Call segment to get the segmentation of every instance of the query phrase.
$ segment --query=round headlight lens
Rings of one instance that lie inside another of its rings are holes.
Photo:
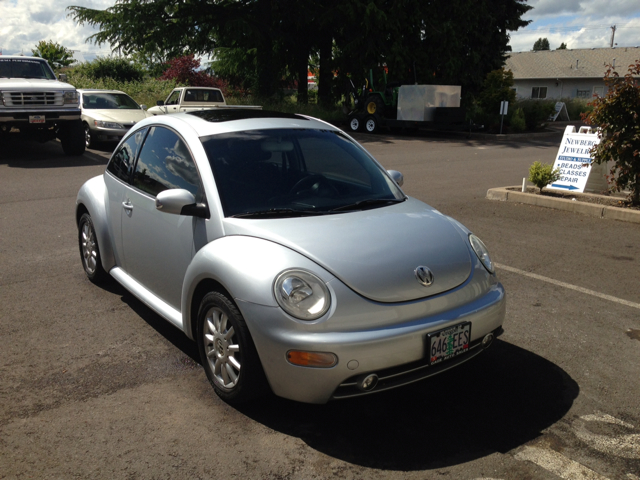
[[[304,320],[314,320],[319,318],[325,314],[329,308],[330,304],[330,294],[324,282],[316,276],[308,272],[301,270],[288,270],[281,273],[276,279],[274,285],[274,292],[277,303],[289,314],[293,317]]]
[[[494,273],[495,269],[493,264],[491,260],[487,249],[483,242],[479,238],[472,234],[469,234],[469,241],[473,249],[483,265],[490,273]]]

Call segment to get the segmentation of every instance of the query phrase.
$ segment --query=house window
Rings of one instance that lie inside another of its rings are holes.
[[[532,90],[531,98],[534,99],[542,99],[547,97],[547,87],[533,87]]]
[[[591,96],[591,91],[589,90],[582,90],[578,89],[577,91],[577,95],[575,95],[579,98],[590,98]]]
[[[602,97],[604,93],[604,87],[600,86],[601,87],[594,87],[594,89],[593,91],[595,96]]]

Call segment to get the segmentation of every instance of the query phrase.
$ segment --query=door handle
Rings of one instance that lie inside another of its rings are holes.
[[[126,200],[128,201],[122,203],[124,209],[128,211],[132,211],[133,210],[133,206],[130,202],[130,200]]]

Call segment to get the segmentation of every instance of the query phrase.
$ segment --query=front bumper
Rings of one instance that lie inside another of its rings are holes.
[[[119,142],[122,138],[128,132],[132,126],[127,126],[123,129],[118,129],[98,127],[91,125],[89,126],[93,140],[105,142],[110,141],[115,141]]]
[[[328,283],[334,301],[327,320],[307,323],[290,318],[280,308],[263,306],[236,299],[250,330],[273,392],[279,396],[307,403],[325,403],[329,400],[357,396],[398,387],[444,371],[473,357],[485,348],[480,343],[485,336],[492,332],[495,337],[501,333],[506,309],[505,291],[494,275],[485,274],[476,268],[471,278],[457,289],[417,301],[398,304],[385,304],[371,301],[356,294],[338,280]],[[468,352],[436,366],[429,366],[426,340],[427,334],[461,322],[471,322],[471,346]],[[292,365],[286,359],[286,353],[291,349],[307,351],[330,352],[338,356],[338,364],[331,368],[311,368]],[[379,378],[378,384],[372,391],[361,391],[356,384],[357,377],[375,372]]]

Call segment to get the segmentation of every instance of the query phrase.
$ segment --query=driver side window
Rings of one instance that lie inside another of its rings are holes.
[[[172,92],[166,103],[166,105],[174,105],[178,104],[180,95],[180,90],[175,90],[177,91]]]

